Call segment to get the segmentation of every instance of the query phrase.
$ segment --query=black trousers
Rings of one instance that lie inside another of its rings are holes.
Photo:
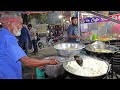
[[[32,40],[33,47],[34,51],[32,52],[38,52],[37,40]]]
[[[28,55],[29,45],[29,43],[27,42],[21,42],[23,43],[19,43],[20,47],[24,50],[27,55]]]

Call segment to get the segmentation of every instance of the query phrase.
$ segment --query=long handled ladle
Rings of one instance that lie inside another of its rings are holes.
[[[76,55],[74,56],[74,60],[72,60],[60,61],[60,63],[63,63],[71,61],[76,61],[78,65],[80,65],[82,68],[83,64],[83,59],[82,58],[78,58],[80,57]]]
[[[76,55],[74,56],[74,60],[77,60],[75,61],[79,64],[77,65],[83,66],[83,59]]]

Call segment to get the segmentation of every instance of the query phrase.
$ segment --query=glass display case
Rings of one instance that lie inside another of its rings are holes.
[[[110,11],[103,11],[99,12],[95,11],[89,11],[87,12],[95,15],[93,17],[89,17],[84,19],[84,25],[82,22],[81,27],[81,31],[83,32],[82,35],[85,39],[89,40],[93,38],[91,38],[92,36],[92,35],[96,34],[97,36],[96,40],[105,41],[113,40],[118,39],[120,39],[120,20],[119,22],[120,18],[120,15],[118,11],[114,14],[110,15],[109,16]],[[87,18],[87,22],[85,21]],[[90,34],[85,34],[88,33]]]

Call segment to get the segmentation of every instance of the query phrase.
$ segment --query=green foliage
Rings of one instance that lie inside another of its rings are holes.
[[[46,13],[42,14],[32,14],[30,15],[30,19],[34,18],[37,19],[38,22],[42,24],[48,23],[47,22],[47,20],[48,14]]]

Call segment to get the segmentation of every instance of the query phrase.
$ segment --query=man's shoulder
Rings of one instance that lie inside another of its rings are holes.
[[[71,23],[68,27],[69,28],[73,28],[74,27]]]
[[[11,43],[15,43],[12,45],[15,45],[16,41],[15,37],[14,36],[9,34],[4,34],[6,35],[2,35],[2,39],[0,39],[0,43],[2,43],[2,47],[8,47],[6,46],[10,44]]]
[[[22,29],[24,30],[28,30],[24,25]]]
[[[73,29],[73,25],[69,25],[68,28],[68,30],[72,30]]]
[[[67,27],[71,27],[72,25],[71,24]]]
[[[9,41],[7,42],[11,42],[12,40],[12,42],[16,41],[16,38],[14,36],[10,35],[4,35],[4,40]]]
[[[4,28],[2,29],[2,33],[1,37],[5,39],[5,38],[9,38],[13,37],[11,38],[15,37],[6,29]]]

